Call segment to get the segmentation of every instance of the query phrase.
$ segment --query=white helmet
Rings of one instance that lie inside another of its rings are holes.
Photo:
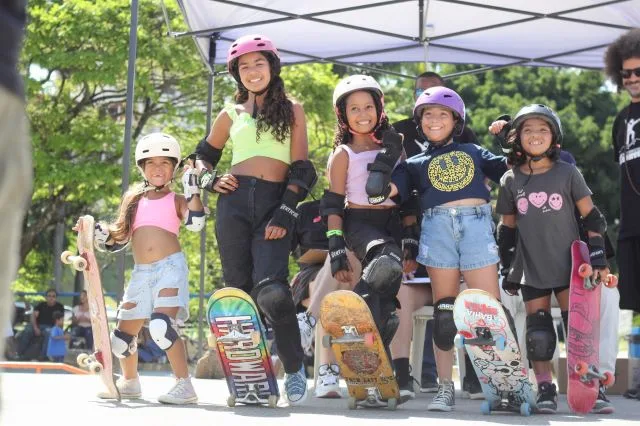
[[[338,102],[345,96],[356,91],[363,90],[373,90],[377,92],[382,99],[383,97],[383,93],[381,88],[377,81],[373,77],[365,75],[353,75],[345,78],[338,83],[333,94],[333,105],[335,109]]]
[[[135,156],[136,165],[144,177],[144,171],[141,165],[142,161],[148,158],[157,157],[167,157],[176,159],[176,164],[174,170],[174,175],[177,170],[181,159],[181,149],[176,139],[165,133],[158,132],[149,134],[141,138],[136,145]]]

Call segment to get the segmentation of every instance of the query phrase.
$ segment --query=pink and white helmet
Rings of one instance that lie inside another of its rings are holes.
[[[263,35],[255,34],[243,36],[232,43],[228,51],[227,60],[228,71],[231,72],[231,65],[232,61],[247,53],[262,51],[268,51],[279,57],[278,51],[272,41]]]
[[[137,167],[144,177],[144,171],[142,165],[143,160],[154,157],[168,157],[176,160],[176,164],[174,168],[174,176],[181,160],[181,151],[180,146],[175,138],[165,133],[158,132],[149,134],[141,138],[136,145],[135,154],[135,160]]]

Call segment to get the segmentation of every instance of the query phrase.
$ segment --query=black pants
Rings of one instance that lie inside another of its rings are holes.
[[[225,286],[239,288],[250,294],[274,330],[276,344],[279,356],[287,373],[299,371],[303,361],[303,354],[295,308],[288,284],[288,260],[291,247],[291,235],[287,234],[284,238],[276,240],[265,240],[264,235],[265,229],[274,211],[280,204],[280,199],[287,186],[283,183],[276,183],[249,176],[236,176],[239,183],[238,189],[228,194],[220,194],[217,203],[216,235],[222,267]]]

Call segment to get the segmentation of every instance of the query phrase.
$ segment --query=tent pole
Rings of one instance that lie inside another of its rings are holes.
[[[204,319],[204,300],[205,296],[204,291],[206,268],[206,223],[200,233],[200,271],[199,294],[198,317],[198,341],[197,358],[202,357],[202,352],[204,337],[204,332],[203,328],[207,325]],[[210,35],[209,54],[209,61],[210,71],[208,77],[207,104],[206,121],[206,132],[208,133],[212,125],[212,109],[214,89],[214,65],[216,53],[216,41],[218,37],[217,33]],[[208,206],[208,192],[203,190],[203,205]]]
[[[428,70],[429,62],[429,45],[428,22],[429,0],[426,1],[426,7],[422,5],[424,0],[420,0],[420,3],[422,15],[422,19],[420,31],[421,35],[421,42],[423,46],[424,56],[425,71]]]
[[[137,52],[137,37],[138,15],[138,0],[131,0],[131,15],[130,26],[129,49],[126,100],[124,139],[122,181],[121,191],[123,195],[127,190],[129,186],[130,163],[131,141],[131,134],[133,123],[134,94],[135,84],[135,71]],[[120,251],[117,256],[117,300],[121,302],[124,291],[125,251]]]

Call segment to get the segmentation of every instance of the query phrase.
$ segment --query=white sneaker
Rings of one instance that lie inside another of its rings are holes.
[[[141,396],[141,387],[140,383],[139,376],[133,379],[125,379],[123,375],[116,382],[116,386],[119,392],[122,399],[139,399]],[[96,395],[102,399],[113,399],[116,397],[107,391],[101,392]]]
[[[452,381],[448,381],[445,379],[439,384],[437,393],[430,404],[427,406],[428,411],[439,411],[448,412],[454,409],[455,401],[455,394],[454,385]]]
[[[312,347],[314,338],[314,328],[316,324],[316,319],[308,312],[302,312],[297,314],[297,318],[300,331],[302,348],[305,355],[309,356],[313,356],[313,351]]]
[[[322,364],[318,370],[318,377],[315,389],[315,396],[318,398],[340,398],[342,397],[339,386],[339,366],[336,364]]]
[[[192,404],[197,402],[198,398],[189,377],[185,378],[177,378],[175,385],[171,388],[167,394],[161,395],[157,398],[160,403],[180,405],[183,404]]]

